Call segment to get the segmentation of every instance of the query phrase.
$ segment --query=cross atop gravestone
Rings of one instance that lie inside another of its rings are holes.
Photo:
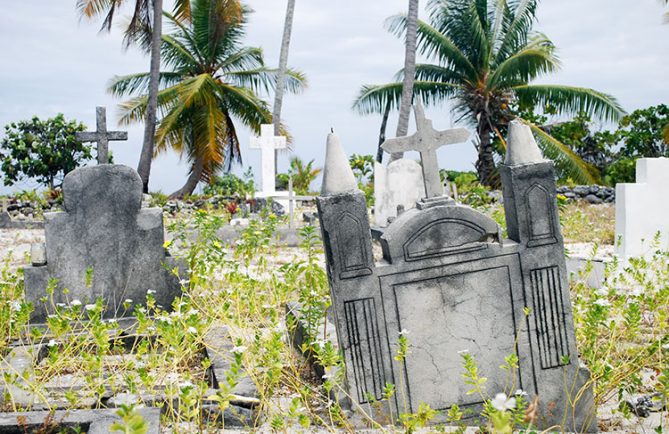
[[[105,107],[96,107],[96,125],[97,131],[91,132],[77,132],[75,136],[79,140],[83,142],[97,142],[97,154],[98,164],[108,164],[109,159],[109,155],[108,147],[109,141],[124,141],[128,139],[127,132],[121,131],[107,131],[106,120],[106,111]]]
[[[382,148],[389,153],[401,153],[409,151],[415,151],[420,152],[426,193],[428,198],[443,196],[443,187],[440,178],[436,150],[442,146],[452,144],[462,143],[469,138],[469,133],[466,129],[461,128],[438,131],[433,128],[431,120],[426,118],[420,98],[414,106],[417,131],[414,135],[389,139],[382,144]]]
[[[270,194],[275,192],[275,166],[274,162],[275,156],[275,150],[286,148],[286,138],[282,136],[275,136],[272,124],[263,124],[261,127],[261,135],[258,137],[252,137],[250,143],[250,149],[261,149],[262,167],[262,191],[266,194]]]

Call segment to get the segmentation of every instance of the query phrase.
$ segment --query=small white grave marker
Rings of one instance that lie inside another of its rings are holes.
[[[261,127],[261,135],[258,137],[251,137],[250,146],[251,149],[260,149],[262,162],[261,167],[262,173],[261,175],[263,196],[269,195],[275,193],[275,149],[282,149],[286,148],[286,138],[282,136],[274,136],[273,124],[263,124]]]
[[[616,240],[621,240],[617,251],[624,260],[633,257],[651,255],[653,251],[652,242],[656,234],[660,231],[660,249],[669,251],[669,195],[667,188],[669,184],[669,158],[641,158],[636,161],[636,183],[622,183],[616,185]]]

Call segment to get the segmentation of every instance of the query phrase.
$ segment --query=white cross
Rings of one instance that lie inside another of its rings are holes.
[[[274,136],[274,132],[273,125],[264,123],[261,127],[261,133],[260,137],[251,136],[250,149],[260,149],[262,162],[262,191],[266,194],[271,194],[275,192],[275,149],[282,149],[286,148],[286,138],[282,136]]]
[[[400,137],[386,140],[382,145],[383,149],[390,153],[400,153],[410,151],[416,151],[420,152],[426,193],[428,198],[443,196],[443,186],[440,177],[436,151],[440,146],[465,142],[471,136],[467,129],[461,128],[438,131],[433,128],[432,121],[426,118],[421,101],[418,99],[414,107],[416,122],[416,133],[410,136]]]

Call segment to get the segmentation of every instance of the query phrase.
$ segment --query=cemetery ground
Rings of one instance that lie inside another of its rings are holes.
[[[367,404],[354,415],[346,408],[339,354],[331,325],[323,326],[330,300],[322,246],[317,228],[306,226],[300,229],[302,241],[299,247],[281,246],[276,240],[276,230],[287,219],[266,212],[241,232],[240,238],[226,246],[216,234],[230,220],[225,211],[201,210],[181,212],[167,217],[167,243],[175,255],[186,259],[192,277],[181,280],[184,295],[176,300],[171,314],[150,302],[147,308],[133,307],[133,300],[126,300],[123,307],[135,311],[136,325],[123,320],[101,320],[102,304],[72,299],[66,304],[51,306],[46,329],[27,326],[29,306],[24,302],[21,267],[27,264],[31,243],[41,241],[44,232],[36,230],[2,230],[0,242],[4,261],[1,286],[0,323],[2,330],[3,411],[120,407],[125,412],[118,432],[144,432],[137,428],[149,422],[136,413],[141,406],[162,406],[162,431],[183,433],[257,429],[263,432],[359,431],[362,427],[390,431],[449,431],[454,427],[420,428],[434,416],[430,408],[420,408],[416,414],[397,414],[381,428],[363,415],[373,414],[382,401]],[[603,432],[666,432],[669,422],[666,411],[661,411],[669,386],[669,339],[669,275],[667,255],[658,253],[652,260],[633,260],[625,270],[614,260],[607,264],[607,285],[592,289],[585,282],[585,276],[573,276],[571,290],[579,354],[590,370],[598,411],[598,427]],[[567,251],[607,256],[613,249],[613,208],[611,204],[594,205],[560,200],[562,225]],[[515,389],[511,381],[506,390],[487,390],[482,379],[488,375],[463,361],[461,382],[484,385],[477,392],[493,403],[500,392],[512,397]],[[525,403],[519,394],[511,414],[518,429],[531,419],[532,403]],[[496,411],[491,407],[490,420],[462,421],[460,411],[448,412],[454,426],[472,425],[490,429]],[[300,318],[301,346],[297,350],[290,344],[297,325],[285,312],[290,305]],[[505,226],[500,204],[481,204],[478,208]],[[657,398],[637,408],[624,403],[652,395]],[[229,343],[212,348],[212,335]],[[212,381],[213,364],[223,364],[227,369],[217,370]]]

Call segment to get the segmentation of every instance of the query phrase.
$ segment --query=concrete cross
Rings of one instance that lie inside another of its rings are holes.
[[[273,125],[264,123],[261,127],[261,133],[260,137],[252,137],[250,143],[250,149],[261,149],[262,173],[262,192],[266,194],[271,194],[275,192],[275,149],[281,149],[286,148],[286,138],[282,136],[274,136],[274,132]]]
[[[389,139],[382,144],[382,148],[388,153],[401,153],[411,151],[418,151],[421,156],[423,175],[427,198],[443,196],[443,186],[441,182],[436,151],[440,146],[465,142],[470,134],[467,129],[461,128],[438,131],[433,128],[432,121],[426,118],[422,104],[419,98],[414,107],[417,132],[410,136],[400,137]]]
[[[108,164],[109,153],[108,148],[109,141],[124,141],[128,139],[127,132],[121,131],[107,131],[106,120],[106,111],[105,107],[96,107],[96,125],[97,131],[91,132],[79,132],[75,133],[76,139],[82,142],[97,142],[97,156],[98,164]]]

